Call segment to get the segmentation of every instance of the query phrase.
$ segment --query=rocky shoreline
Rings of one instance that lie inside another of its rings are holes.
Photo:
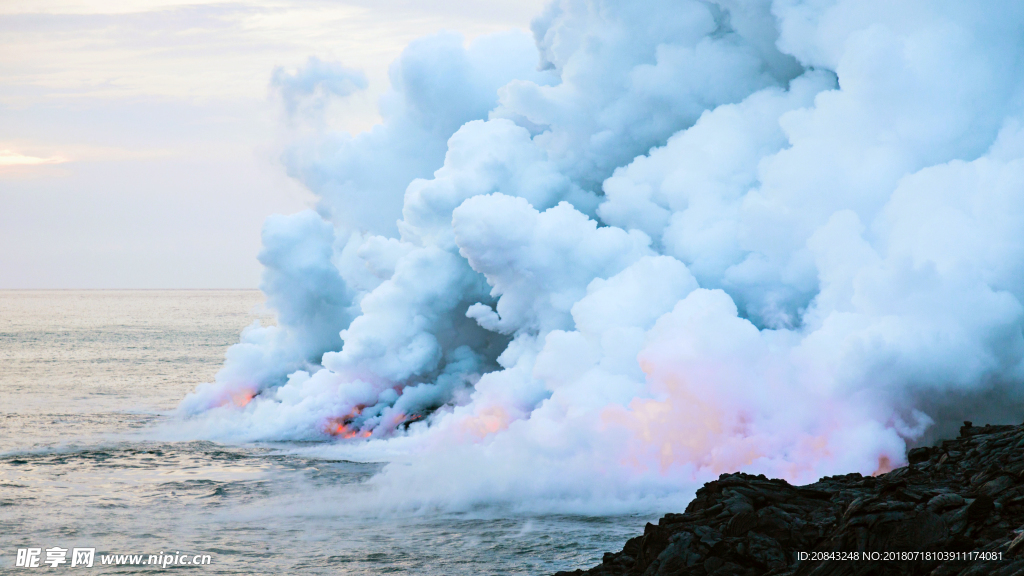
[[[606,553],[601,564],[586,571],[560,572],[555,576],[771,575],[775,576],[870,575],[999,576],[1024,575],[1024,425],[976,427],[966,421],[957,439],[909,451],[909,465],[875,477],[856,474],[828,477],[807,486],[793,486],[784,481],[739,473],[725,475],[701,488],[683,514],[666,514],[656,525],[647,523],[643,535],[630,539],[619,553]]]

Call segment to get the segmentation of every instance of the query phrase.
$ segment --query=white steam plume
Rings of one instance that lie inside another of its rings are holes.
[[[280,67],[274,70],[270,85],[280,94],[286,110],[290,116],[296,115],[302,107],[320,113],[333,96],[342,98],[367,88],[367,79],[361,71],[346,68],[337,63],[323,61],[312,55],[303,68],[293,73],[289,73]]]
[[[534,42],[518,33],[482,38],[463,49],[462,39],[447,33],[412,43],[391,69],[393,89],[381,102],[383,124],[359,136],[325,133],[285,154],[290,172],[321,197],[319,211],[269,219],[264,231],[264,289],[280,325],[248,328],[214,383],[202,385],[180,405],[187,433],[217,439],[340,439],[320,451],[351,458],[386,458],[392,461],[372,482],[389,504],[455,506],[510,502],[526,508],[589,511],[630,510],[683,502],[697,484],[724,471],[743,470],[805,482],[830,473],[871,473],[903,463],[905,446],[951,430],[958,418],[1020,421],[1024,397],[1024,7],[1013,2],[736,0],[647,2],[559,0],[533,22]],[[323,94],[293,89],[290,99]]]

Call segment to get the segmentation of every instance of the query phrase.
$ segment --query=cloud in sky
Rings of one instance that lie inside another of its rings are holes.
[[[40,157],[28,155],[7,149],[0,149],[0,167],[7,166],[30,166],[48,164],[57,164],[69,161],[61,156]]]
[[[460,31],[468,38],[512,27],[525,28],[540,2],[448,3],[442,6],[401,0],[327,2],[131,0],[127,1],[15,0],[0,3],[0,124],[5,128],[0,148],[25,157],[74,159],[56,166],[10,155],[0,179],[0,287],[256,287],[259,275],[260,226],[267,213],[300,211],[313,200],[306,190],[285,175],[278,162],[282,130],[279,101],[267,96],[274,69],[297,70],[314,58],[365,73],[365,88],[343,100],[332,97],[324,115],[333,128],[358,134],[380,121],[376,100],[388,90],[388,66],[410,40],[445,28]],[[187,234],[152,216],[159,212],[181,214]]]

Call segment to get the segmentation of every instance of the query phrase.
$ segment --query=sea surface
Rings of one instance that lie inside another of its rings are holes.
[[[648,517],[524,516],[483,509],[467,513],[350,513],[331,502],[360,489],[382,464],[335,461],[298,455],[292,443],[222,444],[205,441],[161,441],[154,431],[174,426],[173,408],[197,383],[212,380],[228,348],[252,321],[274,322],[258,291],[0,291],[0,573],[29,574],[46,569],[46,548],[96,548],[93,569],[70,568],[71,551],[57,569],[86,574],[151,574],[165,569],[150,565],[102,565],[104,555],[211,555],[209,566],[165,568],[176,573],[233,574],[388,574],[465,575],[544,574],[598,564],[604,551],[620,550],[626,539],[640,532]],[[40,569],[15,567],[17,548],[42,548]]]

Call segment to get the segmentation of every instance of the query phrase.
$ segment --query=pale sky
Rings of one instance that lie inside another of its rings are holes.
[[[367,129],[377,121],[376,100],[387,87],[387,66],[410,40],[445,29],[462,32],[467,39],[508,28],[526,28],[545,0],[437,1],[388,0],[296,1],[253,0],[208,2],[181,0],[3,0],[0,4],[0,288],[255,288],[259,281],[259,230],[267,214],[296,212],[312,204],[312,195],[286,176],[276,157],[286,132],[282,106],[268,88],[275,67],[297,68],[312,56],[364,71],[370,88],[334,106],[329,117],[333,127],[354,132]]]

